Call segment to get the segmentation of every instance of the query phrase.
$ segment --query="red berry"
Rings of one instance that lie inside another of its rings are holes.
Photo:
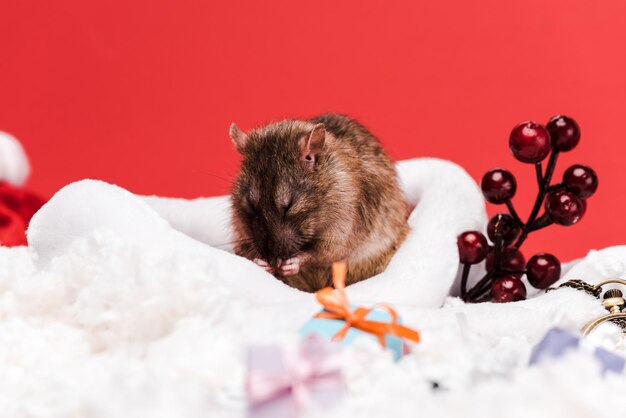
[[[496,234],[496,225],[497,225],[505,245],[512,243],[517,237],[521,229],[515,220],[510,214],[504,213],[500,213],[491,218],[487,226],[488,235],[492,242],[495,242]]]
[[[487,255],[488,249],[488,244],[487,240],[481,232],[477,231],[467,231],[458,236],[457,242],[461,263],[476,264],[484,260]]]
[[[491,301],[497,303],[513,302],[526,299],[527,293],[524,283],[520,280],[511,276],[504,276],[494,281],[491,290]]]
[[[549,194],[546,200],[545,205],[546,210],[555,223],[566,226],[572,225],[580,221],[585,212],[586,208],[585,201],[580,199],[570,192],[562,190],[557,190]]]
[[[558,115],[550,119],[547,125],[547,128],[550,134],[552,146],[555,150],[562,151],[569,151],[576,147],[580,139],[580,130],[577,123],[572,119],[566,116]]]
[[[501,269],[507,272],[512,271],[523,271],[526,263],[525,258],[521,252],[510,247],[505,247],[502,252],[501,261]],[[494,268],[495,256],[495,251],[494,247],[490,247],[486,260],[486,269],[491,272]],[[521,278],[522,273],[517,273],[515,274],[510,274],[511,277]]]
[[[510,199],[515,195],[517,187],[516,180],[512,173],[504,169],[492,169],[483,176],[481,183],[481,188],[484,196],[487,201],[494,204],[500,204],[505,202]]]
[[[551,151],[550,136],[547,129],[538,123],[530,121],[526,121],[521,123],[514,127],[510,135],[509,146],[515,158],[524,163],[537,163],[545,159]]]
[[[598,179],[595,171],[591,168],[580,164],[576,164],[568,168],[563,175],[563,182],[567,188],[567,190],[573,193],[581,199],[586,199],[593,195],[597,189],[598,185]]]
[[[527,271],[527,279],[532,286],[539,289],[545,289],[552,285],[560,278],[561,270],[561,265],[558,259],[554,255],[547,253],[541,253],[533,256],[528,262],[526,267]]]

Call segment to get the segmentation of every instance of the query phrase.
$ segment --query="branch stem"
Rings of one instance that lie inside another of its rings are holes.
[[[521,233],[513,247],[517,251],[527,238],[533,227],[544,200],[552,178],[558,157],[559,151],[553,150],[550,156],[546,171],[545,176],[542,175],[542,169],[541,162],[535,164],[539,191],[535,203],[527,221]]]
[[[467,283],[469,275],[471,268],[472,265],[468,263],[464,263],[463,268],[461,286],[461,296],[462,300],[466,301],[467,291]]]
[[[525,225],[519,216],[514,206],[512,201],[509,199],[505,202],[510,214],[514,219],[520,228],[524,228]]]

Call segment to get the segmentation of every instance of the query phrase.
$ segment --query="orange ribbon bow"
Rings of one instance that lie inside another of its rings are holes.
[[[398,323],[398,316],[394,309],[386,304],[379,304],[375,305],[371,308],[366,308],[360,307],[352,311],[345,291],[346,263],[334,263],[332,276],[334,288],[327,287],[316,292],[316,297],[319,303],[323,306],[325,310],[317,314],[314,318],[329,319],[336,319],[345,321],[346,325],[333,336],[333,341],[339,341],[343,339],[351,327],[371,334],[375,335],[383,348],[385,348],[385,335],[388,334],[401,338],[407,339],[415,342],[419,342],[419,333],[412,329],[404,326]],[[365,319],[368,314],[376,308],[381,308],[387,311],[390,315],[392,319],[390,323],[374,321]]]

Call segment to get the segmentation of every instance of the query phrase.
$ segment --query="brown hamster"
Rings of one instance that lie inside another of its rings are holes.
[[[288,285],[311,293],[331,284],[330,267],[333,262],[345,260],[348,265],[347,285],[366,279],[383,271],[391,258],[407,235],[406,204],[400,189],[394,164],[384,151],[375,137],[356,121],[339,114],[327,114],[308,120],[285,120],[255,129],[245,134],[235,124],[231,125],[230,136],[243,158],[240,173],[232,188],[232,217],[235,253],[254,261]]]

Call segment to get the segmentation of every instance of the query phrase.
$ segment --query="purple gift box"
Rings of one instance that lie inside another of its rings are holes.
[[[271,418],[296,417],[306,408],[311,405],[320,406],[330,405],[341,397],[343,387],[340,366],[340,356],[337,345],[322,340],[319,336],[311,335],[297,343],[278,345],[251,346],[248,350],[248,373],[246,383],[246,390],[248,402],[248,416],[254,418]]]
[[[581,339],[577,336],[558,328],[551,328],[544,337],[534,348],[530,358],[530,365],[536,364],[548,359],[552,359],[561,357],[569,351],[579,349]],[[599,347],[595,347],[593,354],[602,366],[602,371],[603,375],[610,371],[617,373],[623,373],[626,362],[626,359],[603,348]]]

